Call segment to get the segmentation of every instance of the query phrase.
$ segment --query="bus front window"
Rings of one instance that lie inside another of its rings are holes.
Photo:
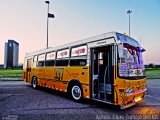
[[[142,53],[140,49],[141,48],[137,48],[132,46],[128,44],[122,44],[124,45],[119,45],[119,53],[118,68],[118,73],[119,77],[123,77],[134,78],[144,77],[145,76],[144,73],[144,67],[142,57]]]

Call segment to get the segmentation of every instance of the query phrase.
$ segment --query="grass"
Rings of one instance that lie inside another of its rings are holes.
[[[149,68],[147,69],[146,70],[146,74],[160,74],[160,68]]]
[[[22,76],[22,70],[18,70],[6,69],[0,69],[0,77],[5,76],[7,77],[8,75],[8,77],[13,76]],[[146,70],[146,74],[148,79],[160,79],[160,68],[147,68]]]
[[[152,79],[160,79],[160,68],[147,68],[146,71],[147,78]]]
[[[18,70],[6,69],[0,69],[0,76],[22,76],[22,70]]]

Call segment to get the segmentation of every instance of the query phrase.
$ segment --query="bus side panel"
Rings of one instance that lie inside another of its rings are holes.
[[[67,88],[70,81],[73,80],[78,80],[82,85],[83,95],[85,98],[89,98],[89,91],[90,93],[89,86],[89,67],[81,67],[77,66],[79,67],[57,67],[53,68],[55,67],[46,68],[45,71],[45,79],[47,80],[41,81],[40,80],[40,84],[45,85],[47,87],[55,89],[61,91],[67,92]]]
[[[89,80],[89,66],[85,67],[86,66],[81,67],[79,66],[75,67],[77,66],[73,67],[67,67],[64,69],[64,73],[63,73],[64,75],[63,80],[66,80],[69,84],[70,80],[77,80],[82,84],[81,88],[82,86],[83,93],[83,97],[85,98],[89,98],[90,94],[89,83],[90,85]]]
[[[73,80],[77,80],[82,84],[83,96],[85,98],[89,98],[90,93],[89,82],[89,67],[83,67],[77,66],[79,67],[74,66],[76,67],[54,67],[38,68],[34,68],[32,74],[32,76],[36,76],[38,79],[38,85],[43,86],[54,89],[65,92],[67,92],[67,88],[70,81]]]
[[[54,79],[55,74],[53,73],[55,73],[54,68],[55,67],[45,67],[45,78],[49,80],[53,81]]]
[[[38,80],[45,80],[45,68],[44,67],[40,67],[38,68],[37,69],[37,76]]]
[[[35,77],[38,79],[39,78],[38,74],[39,70],[38,69],[40,68],[34,67],[33,67],[31,71],[31,75],[30,84],[32,82],[32,78]]]

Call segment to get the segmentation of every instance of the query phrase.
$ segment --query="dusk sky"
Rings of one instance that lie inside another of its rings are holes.
[[[128,33],[128,17],[127,10],[131,10],[131,36],[141,42],[141,46],[145,48],[146,50],[143,56],[145,64],[152,63],[160,64],[160,4],[160,0],[50,0],[50,13],[54,13],[55,18],[49,18],[49,46],[52,47],[75,41],[94,36],[112,31],[116,31],[122,33]],[[9,39],[17,41],[20,45],[19,59],[19,63],[23,63],[24,55],[29,52],[45,48],[46,45],[47,5],[44,0],[0,0],[0,57],[0,64],[4,64],[4,45]]]

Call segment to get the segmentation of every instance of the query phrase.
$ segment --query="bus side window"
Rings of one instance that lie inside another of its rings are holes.
[[[68,66],[68,59],[64,60],[65,59],[61,60],[56,60],[56,66]]]
[[[38,67],[43,67],[44,65],[44,61],[39,61],[38,63]]]
[[[55,61],[53,60],[49,60],[45,61],[45,66],[54,66]]]
[[[87,60],[85,59],[71,59],[70,62],[70,66],[85,66],[87,62]]]
[[[38,67],[43,67],[44,66],[45,58],[45,53],[43,54],[38,55],[38,61],[37,59],[38,63]]]

